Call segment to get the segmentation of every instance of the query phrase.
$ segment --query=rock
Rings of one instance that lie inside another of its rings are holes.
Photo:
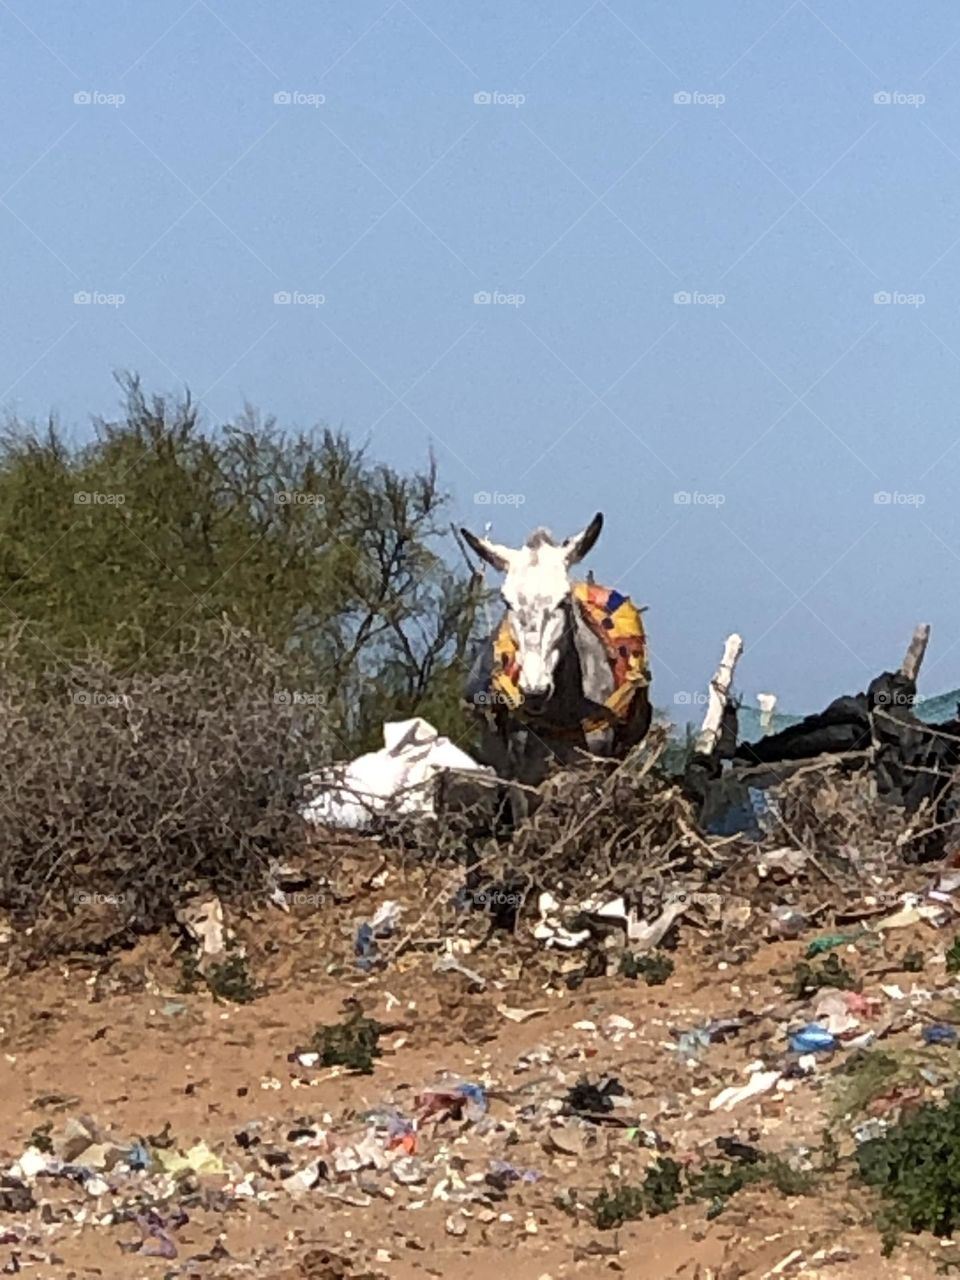
[[[569,1156],[578,1157],[582,1155],[586,1148],[587,1137],[585,1131],[579,1126],[570,1124],[559,1128],[550,1129],[545,1136],[543,1144],[546,1151]]]
[[[68,1119],[64,1127],[63,1133],[53,1138],[53,1146],[56,1156],[66,1163],[74,1163],[91,1145],[100,1142],[102,1135],[95,1122],[91,1118],[84,1116]]]

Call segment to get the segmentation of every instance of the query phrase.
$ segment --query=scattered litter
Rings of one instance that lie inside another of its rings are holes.
[[[318,794],[302,809],[303,819],[312,824],[355,830],[367,829],[385,817],[416,814],[431,816],[436,812],[435,791],[437,778],[444,772],[453,771],[491,776],[493,771],[479,764],[421,717],[385,723],[383,727],[384,746],[381,750],[363,755],[348,764],[333,766],[309,776],[308,787]]]
[[[539,1007],[530,1009],[512,1008],[503,1003],[496,1006],[498,1012],[505,1018],[514,1023],[523,1023],[531,1019],[548,1013],[549,1009],[545,1007]]]
[[[789,1038],[790,1050],[802,1054],[836,1050],[838,1043],[836,1037],[827,1030],[816,1023],[811,1023],[800,1030],[791,1034]]]
[[[712,1112],[720,1109],[729,1110],[745,1101],[771,1091],[783,1077],[781,1072],[776,1070],[758,1070],[753,1072],[748,1083],[742,1086],[732,1086],[723,1090],[710,1101],[709,1108]]]
[[[379,962],[378,941],[390,938],[395,932],[398,925],[401,912],[399,904],[394,901],[384,901],[370,921],[361,923],[358,927],[354,947],[358,967],[366,971],[371,969]]]
[[[867,930],[860,930],[853,933],[837,933],[826,935],[811,941],[806,950],[806,958],[810,959],[829,952],[838,947],[855,943],[865,936]]]
[[[958,1033],[955,1028],[941,1024],[927,1024],[922,1031],[922,1038],[925,1044],[944,1044],[957,1043]]]

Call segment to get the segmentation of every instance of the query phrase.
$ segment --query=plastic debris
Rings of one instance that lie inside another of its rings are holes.
[[[354,830],[367,829],[384,816],[416,814],[431,815],[435,813],[436,782],[439,775],[448,770],[466,771],[491,777],[493,771],[479,764],[421,717],[383,724],[384,746],[381,750],[363,755],[348,764],[332,766],[309,776],[309,785],[318,793],[302,810],[303,817],[310,823]]]
[[[372,969],[379,960],[377,941],[388,939],[394,934],[398,925],[401,912],[400,904],[389,899],[380,905],[370,922],[362,922],[358,927],[354,947],[358,967],[366,971]]]
[[[951,1044],[957,1042],[958,1034],[956,1028],[942,1024],[927,1024],[922,1031],[922,1038],[925,1044]]]
[[[801,911],[789,905],[782,904],[771,907],[770,920],[770,929],[773,936],[785,940],[793,940],[800,936],[808,926],[807,919]]]
[[[201,1141],[182,1153],[174,1150],[163,1150],[156,1153],[157,1164],[166,1172],[173,1174],[188,1172],[203,1174],[220,1174],[226,1171],[221,1157],[211,1150],[205,1141]]]
[[[708,1103],[711,1111],[731,1109],[744,1101],[771,1091],[783,1077],[782,1072],[775,1070],[758,1070],[753,1072],[748,1083],[742,1086],[732,1086],[723,1090]]]
[[[811,941],[806,950],[806,958],[810,959],[829,952],[838,947],[855,943],[865,936],[868,930],[860,930],[850,933],[837,933],[825,935]]]
[[[799,1031],[792,1033],[789,1037],[790,1050],[802,1054],[836,1050],[838,1044],[837,1038],[823,1027],[815,1023],[810,1023]]]

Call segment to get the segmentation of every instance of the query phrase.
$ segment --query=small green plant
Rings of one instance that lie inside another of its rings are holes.
[[[712,1219],[724,1210],[731,1197],[744,1188],[760,1184],[770,1185],[785,1196],[807,1195],[815,1185],[816,1175],[795,1169],[779,1156],[762,1154],[755,1160],[711,1161],[698,1170],[690,1171],[668,1157],[657,1161],[648,1171],[641,1185],[623,1184],[613,1190],[601,1192],[591,1205],[597,1228],[610,1229],[632,1219],[657,1216],[672,1211],[683,1199],[688,1203],[709,1201],[707,1216]]]
[[[914,948],[910,948],[905,952],[901,962],[902,969],[907,972],[919,972],[923,971],[925,958],[922,952],[918,949]]]
[[[231,951],[223,961],[212,964],[205,970],[201,969],[199,956],[192,952],[186,954],[182,961],[178,992],[182,994],[193,994],[202,984],[207,987],[215,999],[240,1004],[250,1003],[257,997],[257,988],[250,972],[248,960],[241,951]]]
[[[904,1064],[890,1053],[880,1049],[859,1049],[847,1059],[842,1071],[836,1078],[838,1085],[834,1110],[837,1116],[854,1116],[863,1112],[873,1100],[887,1092],[904,1069]]]
[[[674,973],[674,964],[670,957],[658,953],[648,956],[637,956],[629,952],[624,952],[620,960],[619,970],[622,975],[633,980],[643,977],[648,986],[662,985]]]
[[[177,986],[178,994],[192,994],[197,990],[201,980],[199,970],[199,958],[193,951],[184,954],[181,961],[180,976]]]
[[[945,954],[947,972],[952,974],[960,972],[960,933],[954,939],[952,944]]]
[[[858,985],[857,980],[844,963],[835,953],[831,953],[821,962],[814,964],[804,961],[798,962],[795,967],[791,988],[794,995],[799,998],[808,998],[822,988],[856,989]]]
[[[856,1154],[858,1170],[863,1182],[877,1190],[883,1202],[877,1221],[883,1233],[885,1253],[891,1252],[904,1232],[928,1231],[940,1237],[949,1236],[960,1227],[960,1091],[955,1091],[945,1104],[929,1102],[906,1114],[883,1135],[862,1144]]]
[[[372,1074],[374,1059],[381,1056],[378,1042],[383,1029],[380,1023],[363,1015],[361,1011],[355,1010],[344,1022],[318,1028],[311,1040],[310,1049],[320,1054],[320,1064],[324,1066],[335,1066],[342,1065],[364,1074]]]
[[[238,1004],[249,1004],[256,998],[257,989],[249,969],[248,959],[240,951],[234,951],[222,962],[211,965],[205,976],[206,984],[215,998]]]
[[[658,1161],[647,1171],[642,1185],[622,1184],[614,1190],[603,1190],[592,1203],[591,1207],[598,1229],[605,1230],[620,1226],[627,1221],[645,1217],[654,1217],[670,1211],[679,1204],[683,1189],[682,1167],[669,1157]]]
[[[53,1128],[52,1122],[48,1122],[35,1128],[30,1135],[29,1145],[42,1152],[49,1153],[53,1153],[54,1149],[52,1140],[50,1136]]]

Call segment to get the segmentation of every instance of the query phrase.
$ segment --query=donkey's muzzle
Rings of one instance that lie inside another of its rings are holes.
[[[522,708],[525,713],[532,716],[542,715],[545,711],[551,695],[552,690],[548,688],[543,690],[526,693],[523,696]]]

